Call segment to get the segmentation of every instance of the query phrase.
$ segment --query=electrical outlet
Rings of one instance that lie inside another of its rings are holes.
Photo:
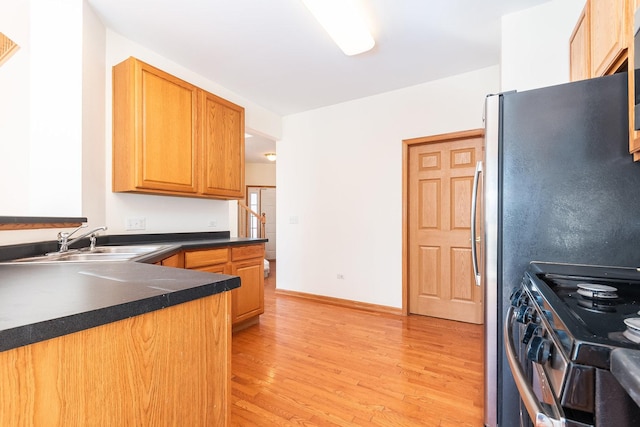
[[[337,279],[341,279],[342,280],[344,279],[344,275],[340,273],[337,274]]]
[[[208,226],[211,227],[217,227],[217,221],[215,220],[211,220],[208,222]]]
[[[146,228],[146,218],[142,217],[137,217],[133,218],[127,218],[125,226],[125,229],[129,231],[138,230],[145,230]]]

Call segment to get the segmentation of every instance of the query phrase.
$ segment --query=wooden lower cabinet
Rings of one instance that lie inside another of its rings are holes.
[[[232,297],[232,305],[231,316],[234,330],[257,323],[260,315],[264,313],[264,243],[256,244],[209,249],[184,251],[184,268],[195,269],[202,271],[239,276],[241,280],[241,286],[231,291]]]
[[[237,246],[231,247],[231,274],[241,277],[241,287],[232,291],[232,321],[234,325],[244,324],[249,325],[256,322],[251,322],[252,318],[257,321],[259,315],[264,313],[264,244],[254,244],[256,245]]]
[[[232,322],[234,325],[258,316],[264,313],[264,270],[263,259],[231,263],[232,264],[231,275],[239,276],[241,279],[241,287],[237,288],[232,291]]]
[[[180,252],[178,253],[173,255],[160,261],[158,264],[169,267],[180,268],[184,268],[184,252]]]
[[[218,294],[18,348],[0,352],[0,426],[152,426],[171,425],[194,426],[228,426],[230,417],[230,381],[231,329],[229,320],[231,292]]]

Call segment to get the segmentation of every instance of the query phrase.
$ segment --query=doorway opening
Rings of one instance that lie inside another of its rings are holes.
[[[245,203],[249,210],[239,209],[238,228],[240,237],[263,238],[269,239],[265,246],[265,258],[268,260],[276,260],[276,188],[272,186],[247,186]]]

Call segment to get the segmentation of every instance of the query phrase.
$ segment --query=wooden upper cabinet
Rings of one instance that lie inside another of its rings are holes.
[[[156,68],[135,59],[131,58],[114,67],[113,74],[114,101],[113,106],[113,191],[154,190],[187,193],[196,193],[198,189],[197,160],[197,153],[199,133],[196,124],[196,117],[198,105],[198,88]]]
[[[640,161],[640,132],[636,131],[634,124],[635,119],[634,108],[635,95],[634,64],[635,59],[634,36],[634,13],[640,6],[640,0],[587,0],[584,10],[579,18],[570,40],[570,77],[572,81],[611,74],[621,71],[628,71],[629,81],[628,85],[629,123],[629,150],[633,155],[634,161]],[[588,72],[585,76],[584,65],[589,64]],[[585,53],[585,43],[587,48]]]
[[[231,198],[243,198],[244,188],[244,109],[232,103],[205,91],[203,97],[203,130],[202,134],[203,144],[203,183],[202,194],[220,195]]]
[[[243,198],[244,176],[244,109],[135,58],[131,57],[113,67],[113,191],[228,199]]]
[[[613,73],[618,70],[626,58],[628,42],[627,37],[628,5],[627,0],[588,0],[587,5],[589,9],[590,48],[591,78]]]
[[[584,8],[579,18],[570,40],[570,81],[576,81],[591,78],[590,47],[589,39],[590,35],[589,26],[589,12],[587,3]]]
[[[635,111],[636,85],[640,84],[636,76],[635,64],[635,60],[636,53],[634,37],[634,12],[640,8],[640,0],[630,0],[629,15],[629,21],[627,24],[627,36],[629,41],[628,54],[628,91],[629,125],[629,150],[633,155],[634,161],[640,161],[640,133],[636,128]]]

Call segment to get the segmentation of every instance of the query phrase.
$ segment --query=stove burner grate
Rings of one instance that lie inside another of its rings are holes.
[[[640,317],[634,317],[630,318],[623,319],[627,329],[622,333],[626,338],[635,343],[640,343]]]
[[[596,313],[616,313],[616,303],[612,301],[608,300],[600,300],[592,298],[588,298],[580,296],[577,302],[578,306],[583,309]]]
[[[577,284],[578,288],[577,293],[586,298],[597,300],[610,300],[618,298],[617,292],[617,288],[611,286],[599,284],[591,283],[581,283]]]

